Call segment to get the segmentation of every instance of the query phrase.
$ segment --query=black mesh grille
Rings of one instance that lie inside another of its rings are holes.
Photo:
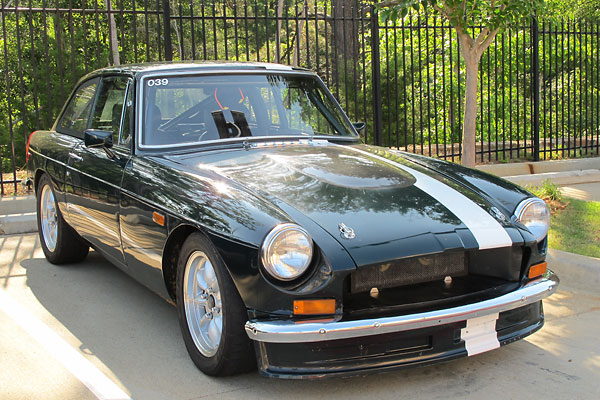
[[[360,268],[352,273],[351,278],[351,291],[354,293],[369,291],[373,288],[381,289],[437,280],[449,276],[455,277],[468,274],[468,268],[465,253],[460,252],[458,253],[451,253],[400,260],[374,266]]]

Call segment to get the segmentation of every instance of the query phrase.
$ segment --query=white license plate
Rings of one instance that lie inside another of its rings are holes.
[[[466,328],[461,329],[461,339],[464,340],[468,356],[479,354],[494,349],[499,348],[500,346],[497,336],[496,327],[496,322],[500,314],[496,313],[489,315],[466,320]]]

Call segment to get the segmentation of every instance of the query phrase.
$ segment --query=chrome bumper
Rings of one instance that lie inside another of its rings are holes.
[[[298,324],[291,320],[264,321],[248,321],[245,326],[246,332],[250,338],[257,341],[273,343],[292,343],[313,342],[343,339],[405,331],[442,325],[502,312],[525,306],[543,299],[554,293],[558,287],[559,279],[552,271],[548,271],[546,276],[535,280],[515,291],[496,298],[462,306],[422,313],[400,316],[352,321],[313,323],[304,323]]]

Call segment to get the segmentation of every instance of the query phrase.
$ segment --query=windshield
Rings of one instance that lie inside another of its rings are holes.
[[[142,80],[144,102],[142,136],[142,145],[170,145],[187,144],[204,141],[244,137],[271,136],[357,136],[340,109],[334,104],[317,79],[310,76],[263,75],[179,76],[168,76],[150,77]]]

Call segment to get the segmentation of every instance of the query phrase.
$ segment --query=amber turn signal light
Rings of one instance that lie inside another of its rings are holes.
[[[164,226],[165,224],[165,216],[155,211],[154,213],[153,211],[153,218],[152,218],[155,223],[161,226]]]
[[[545,274],[547,271],[547,262],[544,262],[537,264],[530,267],[528,275],[528,278],[531,279],[538,277]]]
[[[335,314],[335,299],[321,299],[319,300],[295,300],[293,304],[293,310],[295,315],[306,315],[329,314]]]

